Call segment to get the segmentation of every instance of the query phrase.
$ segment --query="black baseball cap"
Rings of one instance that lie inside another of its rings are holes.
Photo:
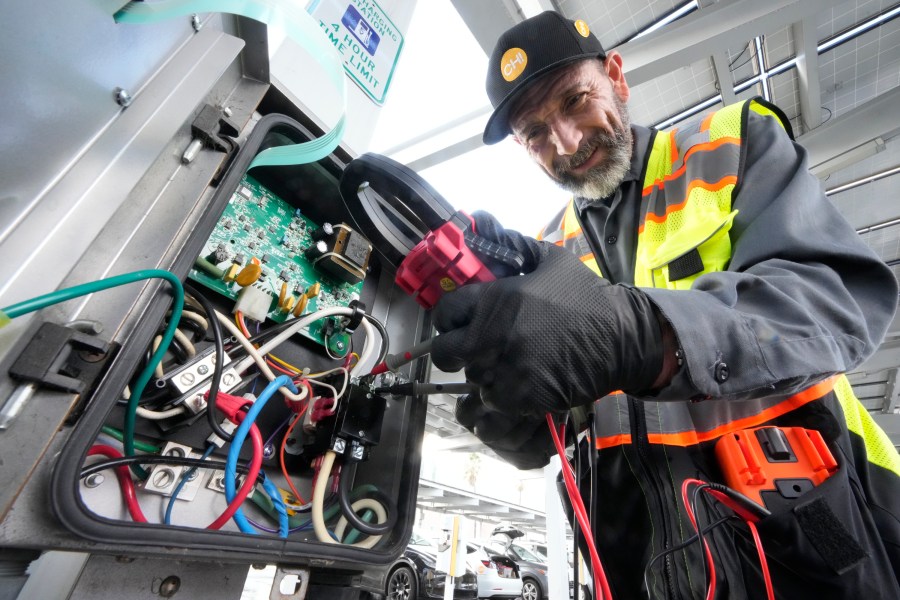
[[[605,59],[607,54],[584,20],[570,20],[553,11],[546,11],[512,27],[500,37],[491,54],[486,82],[486,89],[494,111],[489,118],[483,134],[484,144],[495,144],[511,133],[508,121],[510,108],[516,98],[541,76],[561,66],[583,59],[595,57]]]

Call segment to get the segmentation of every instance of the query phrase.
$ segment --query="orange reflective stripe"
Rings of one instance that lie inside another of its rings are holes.
[[[587,261],[595,258],[592,252],[587,254],[583,255],[579,258],[581,262],[585,262]]]
[[[785,414],[808,403],[821,398],[832,391],[839,377],[834,376],[814,385],[755,415],[736,420],[711,430],[702,432],[692,431],[677,433],[648,433],[648,439],[649,443],[686,447],[717,439],[722,436],[734,431],[755,427]],[[610,436],[600,437],[595,440],[595,448],[600,449],[632,443],[631,434],[618,434]]]
[[[675,164],[678,160],[678,150],[675,139],[675,135],[677,130],[673,129],[670,133],[670,164]]]
[[[573,238],[576,237],[582,233],[582,228],[579,226],[577,229],[569,233],[564,235],[564,240],[568,240]]]
[[[644,188],[642,192],[643,197],[649,195],[655,187],[664,187],[666,182],[673,180],[684,174],[687,166],[687,161],[690,156],[699,151],[712,151],[725,144],[734,144],[740,146],[741,143],[740,138],[728,137],[726,136],[713,141],[695,145],[688,150],[684,157],[684,162],[680,168],[671,174],[666,176],[662,179],[658,179],[652,184]]]
[[[631,444],[632,442],[632,438],[630,434],[618,434],[614,435],[595,438],[595,448],[599,450],[615,446]]]
[[[699,131],[704,132],[708,130],[711,124],[712,119],[716,112],[712,112],[702,120]]]
[[[647,220],[657,223],[663,223],[671,213],[678,211],[684,208],[688,201],[691,191],[696,188],[701,188],[710,191],[718,191],[729,185],[736,185],[737,180],[736,176],[731,175],[724,177],[717,182],[710,183],[700,180],[694,180],[688,185],[685,196],[685,200],[678,204],[667,206],[664,215],[657,215],[654,213],[648,212],[645,217],[645,222],[640,225],[638,230],[639,234],[643,232]]]

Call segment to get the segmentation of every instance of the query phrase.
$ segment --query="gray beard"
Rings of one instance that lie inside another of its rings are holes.
[[[624,179],[630,167],[633,139],[630,127],[630,119],[624,103],[617,102],[622,128],[615,131],[613,136],[601,131],[581,146],[575,154],[558,160],[554,164],[554,172],[558,185],[578,197],[596,201],[612,196]],[[575,175],[570,172],[571,168],[579,166],[587,160],[599,146],[607,152],[606,159],[582,175]]]

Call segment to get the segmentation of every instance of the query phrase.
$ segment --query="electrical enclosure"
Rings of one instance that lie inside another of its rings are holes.
[[[89,54],[106,51],[112,68],[122,70],[143,54],[144,79],[133,83],[141,92],[130,106],[87,107],[96,97],[65,96],[76,112],[91,116],[95,128],[59,136],[43,167],[6,173],[14,202],[0,241],[0,249],[14,261],[23,240],[34,244],[31,256],[8,274],[0,298],[3,307],[38,294],[141,269],[168,269],[230,317],[236,302],[262,330],[324,307],[363,302],[366,313],[383,322],[394,349],[411,345],[430,335],[428,317],[393,284],[393,267],[380,260],[357,231],[340,195],[338,180],[351,155],[342,149],[314,164],[246,169],[260,150],[314,139],[322,132],[289,96],[268,81],[265,27],[248,19],[208,15],[203,30],[192,31],[183,23],[120,30],[106,17],[91,16],[76,23],[102,40]],[[18,319],[0,332],[0,397],[22,401],[8,428],[0,433],[0,547],[56,549],[94,553],[247,563],[279,563],[303,566],[334,585],[365,584],[365,569],[392,562],[404,550],[414,517],[426,404],[400,398],[367,398],[366,385],[349,384],[345,402],[317,407],[324,434],[305,416],[285,451],[289,474],[304,495],[311,494],[316,459],[339,438],[364,449],[342,471],[356,476],[352,486],[377,492],[394,511],[395,525],[371,548],[322,541],[301,526],[285,539],[271,532],[242,533],[230,520],[218,531],[204,528],[226,505],[222,472],[206,468],[190,478],[173,506],[173,526],[162,523],[173,484],[184,472],[176,467],[136,483],[139,502],[149,523],[137,523],[128,515],[114,470],[102,471],[102,477],[80,477],[82,469],[103,457],[88,457],[89,448],[124,419],[126,396],[166,324],[173,297],[166,284],[152,281],[126,285],[53,306]],[[154,379],[147,397],[184,410],[179,417],[156,422],[138,418],[134,437],[171,455],[200,457],[210,433],[202,412],[202,390],[178,388],[176,378],[208,371],[214,363],[210,334],[196,329],[196,358],[180,356],[177,344],[167,356],[169,376]],[[90,354],[75,345],[72,355],[95,369],[66,367],[74,379],[90,376],[79,393],[10,375],[10,368],[44,322],[106,345]],[[335,318],[319,321],[278,348],[278,360],[314,372],[345,364],[365,343],[363,331]],[[291,412],[277,396],[260,412],[256,425],[277,451],[263,456],[262,469],[281,491],[289,488],[279,468],[277,447]],[[207,144],[190,163],[181,156],[198,132],[191,126],[215,106],[221,136],[233,138],[234,149]],[[39,241],[33,234],[48,222],[47,211],[68,200],[68,214]],[[243,504],[247,515],[276,529],[264,499]],[[221,388],[258,393],[268,382],[241,373],[241,381]],[[264,275],[246,286],[235,283],[240,272],[256,258]],[[39,18],[48,7],[19,8],[15,18]],[[39,116],[26,116],[38,136],[49,132]],[[405,376],[424,375],[425,364],[407,366]],[[37,69],[36,58],[28,57],[18,71]],[[134,37],[124,48],[111,32]],[[79,65],[84,57],[77,51],[63,61]],[[16,151],[10,140],[4,140],[4,157]],[[214,449],[211,460],[225,460],[225,450]],[[250,459],[249,444],[238,456],[242,464]],[[325,224],[333,225],[337,233],[316,232]],[[68,26],[56,24],[55,35],[65,34]],[[283,493],[294,508],[303,502]],[[28,195],[43,184],[44,194]],[[242,353],[233,342],[228,353]],[[97,208],[97,196],[109,203]]]

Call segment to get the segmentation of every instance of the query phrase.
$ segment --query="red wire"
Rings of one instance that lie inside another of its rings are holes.
[[[690,478],[683,481],[681,491],[684,504],[690,520],[695,530],[699,533],[699,528],[687,494],[688,488],[691,484],[702,485],[706,485],[706,481]],[[707,590],[707,600],[713,600],[715,593],[716,582],[715,571],[715,567],[710,549],[705,539],[703,539],[704,550],[710,573],[709,576],[709,584]]]
[[[116,473],[123,499],[132,518],[136,522],[147,522],[138,502],[134,484],[128,467],[123,465],[115,468]],[[87,456],[102,455],[113,459],[118,458],[122,458],[123,454],[116,449],[108,445],[98,444],[91,447],[87,452]]]
[[[565,426],[561,424],[559,433],[556,429],[552,415],[547,413],[546,418],[554,444],[562,463],[562,474],[575,516],[578,521],[588,548],[591,561],[595,588],[602,591],[602,597],[606,600],[612,600],[612,596],[604,570],[595,546],[588,516],[571,468],[565,455],[565,449],[562,442],[565,434]]]
[[[215,530],[222,527],[234,514],[254,488],[256,484],[256,480],[261,467],[263,456],[263,443],[261,435],[257,426],[253,423],[249,432],[252,444],[252,457],[248,472],[241,487],[238,491],[233,500],[222,514],[212,523],[206,528]],[[241,412],[236,412],[237,420],[243,420],[245,413]]]
[[[766,588],[767,598],[770,600],[774,600],[774,593],[767,561],[759,534],[755,524],[751,521],[747,520],[746,523],[753,537],[759,557]]]

